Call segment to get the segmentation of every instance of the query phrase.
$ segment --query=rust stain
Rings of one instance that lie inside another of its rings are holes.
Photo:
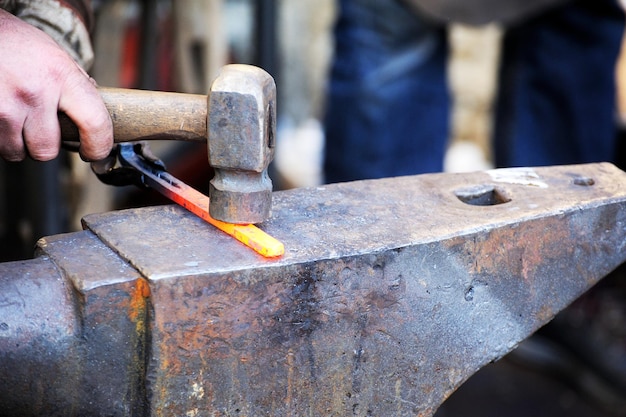
[[[148,283],[143,279],[141,278],[136,281],[136,284],[134,290],[131,294],[131,297],[129,307],[129,318],[134,322],[142,321],[145,317],[145,312],[147,301],[147,299],[150,295],[150,289]]]
[[[139,278],[134,282],[134,286],[129,290],[128,311],[128,317],[135,327],[134,331],[131,335],[130,342],[133,347],[132,351],[133,353],[129,371],[133,376],[134,380],[137,381],[134,385],[132,396],[141,402],[145,395],[145,391],[138,387],[143,386],[145,381],[146,370],[147,338],[147,325],[148,299],[150,295],[150,290],[147,282],[144,278]]]
[[[449,246],[468,258],[470,267],[473,273],[499,276],[498,272],[505,268],[511,271],[517,271],[519,277],[525,280],[532,280],[538,266],[544,264],[547,260],[556,258],[563,257],[563,242],[572,242],[572,238],[569,224],[561,219],[544,219],[533,222],[527,222],[523,224],[517,224],[478,236],[469,241],[464,238],[452,239]],[[465,248],[459,250],[459,246]]]

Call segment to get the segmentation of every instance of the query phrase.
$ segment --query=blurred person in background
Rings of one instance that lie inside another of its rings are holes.
[[[615,64],[620,50],[624,23],[624,13],[616,0],[547,0],[521,1],[475,0],[471,2],[456,0],[339,0],[338,17],[334,30],[335,52],[331,70],[325,125],[326,143],[324,169],[326,183],[442,171],[449,132],[449,118],[451,103],[446,77],[448,51],[446,24],[456,22],[476,25],[499,21],[505,28],[498,83],[493,143],[496,167],[529,166],[608,161],[614,160],[616,131],[615,114]]]

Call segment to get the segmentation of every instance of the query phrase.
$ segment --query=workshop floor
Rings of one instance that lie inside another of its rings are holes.
[[[442,406],[434,417],[584,417],[612,417],[618,414],[605,412],[561,381],[549,377],[541,373],[514,364],[505,358],[482,369],[457,390]]]

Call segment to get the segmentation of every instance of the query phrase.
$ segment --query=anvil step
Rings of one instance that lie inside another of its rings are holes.
[[[0,408],[22,415],[104,415],[199,416],[431,416],[445,399],[479,368],[503,356],[626,259],[626,174],[609,164],[585,165],[497,170],[467,174],[434,174],[338,184],[273,193],[273,218],[259,227],[285,243],[286,255],[276,260],[266,260],[177,206],[161,206],[85,216],[85,232],[42,238],[36,260],[0,265],[0,368],[10,371],[0,373]],[[50,287],[44,296],[38,293],[37,285]]]

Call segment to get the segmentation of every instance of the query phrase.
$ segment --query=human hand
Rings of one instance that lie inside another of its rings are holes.
[[[43,161],[57,157],[61,141],[57,112],[64,112],[78,127],[80,138],[80,154],[84,160],[98,160],[107,156],[113,144],[113,131],[110,116],[92,78],[51,38],[40,30],[24,22],[0,8],[0,98],[0,157],[10,161],[22,161],[26,156]]]

